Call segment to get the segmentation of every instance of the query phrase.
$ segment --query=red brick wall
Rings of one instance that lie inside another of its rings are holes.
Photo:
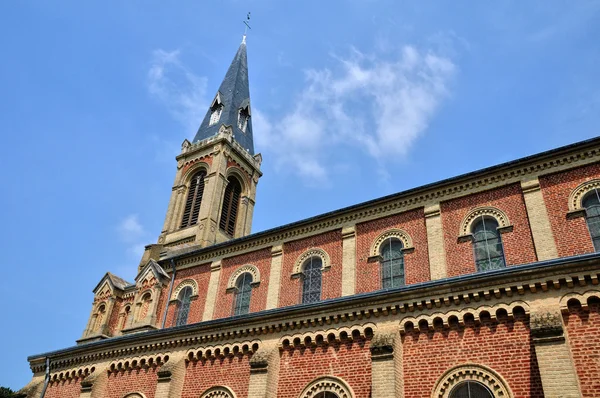
[[[600,336],[600,303],[596,301],[589,305],[589,311],[582,310],[581,306],[570,307],[570,312],[564,318],[573,359],[581,388],[583,397],[600,397],[600,358],[599,354]]]
[[[479,206],[492,206],[504,211],[513,227],[513,231],[502,234],[506,264],[509,266],[533,262],[537,261],[522,192],[519,184],[513,184],[451,200],[441,203],[441,213],[447,264],[447,276],[455,276],[476,272],[472,242],[458,242],[459,231],[462,221],[469,211]]]
[[[586,181],[600,177],[600,164],[594,164],[563,172],[540,177],[539,179],[542,192],[547,209],[559,256],[562,257],[586,253],[594,252],[593,246],[587,226],[586,221],[584,217],[580,217],[568,219],[566,214],[569,210],[568,203],[568,198],[572,191],[580,184]]]
[[[430,275],[427,240],[427,234],[423,207],[403,213],[363,223],[356,224],[356,293],[370,292],[381,288],[380,262],[367,263],[367,259],[370,255],[370,248],[380,234],[390,229],[396,228],[404,230],[412,239],[415,250],[404,254],[405,272],[405,284],[411,284],[430,280]]]
[[[297,398],[308,385],[316,379],[325,376],[334,376],[343,379],[353,390],[356,397],[370,397],[371,375],[371,360],[368,340],[361,340],[357,341],[332,345],[319,346],[311,348],[286,348],[281,355],[278,391],[277,398]]]
[[[514,394],[514,398],[544,397],[534,349],[530,337],[528,322],[523,318],[518,321],[507,321],[495,324],[485,322],[477,327],[470,322],[464,327],[455,326],[450,329],[431,331],[421,334],[417,331],[407,333],[403,339],[403,360],[405,396],[413,398],[422,397],[430,397],[440,377],[452,367],[468,363],[480,364],[491,368],[503,377]]]
[[[81,379],[77,377],[69,380],[58,381],[54,381],[49,383],[45,394],[45,398],[79,398],[80,394],[81,384],[80,386]]]
[[[261,250],[229,258],[223,259],[218,291],[215,304],[214,317],[215,319],[233,316],[233,302],[235,294],[232,292],[227,292],[227,285],[231,276],[236,270],[244,265],[250,264],[256,266],[260,273],[261,283],[257,286],[252,288],[250,307],[250,312],[257,312],[265,309],[269,280],[271,256],[271,249],[267,248]]]
[[[113,307],[112,312],[110,315],[108,326],[109,326],[109,332],[112,337],[120,332],[119,326],[119,314],[122,308],[122,299],[116,297]]]
[[[196,281],[198,288],[198,298],[191,301],[187,324],[190,324],[200,322],[202,319],[210,277],[210,263],[205,264],[182,270],[177,272],[173,287],[173,291],[185,280],[192,279]],[[175,326],[175,317],[177,306],[175,303],[169,305],[165,326],[170,327]],[[165,302],[171,299],[165,294],[162,300],[161,308],[164,308]],[[162,322],[162,312],[161,310],[160,315]]]
[[[144,394],[148,398],[154,398],[157,384],[157,367],[150,367],[146,369],[137,369],[114,372],[111,372],[108,376],[105,392],[103,398],[122,398],[127,394],[136,392]]]
[[[237,397],[247,397],[248,393],[249,379],[250,375],[249,368],[250,355],[238,355],[233,357],[196,361],[187,363],[183,389],[181,398],[197,398],[201,396],[203,392],[212,387],[220,386],[224,386],[233,390]]]
[[[292,278],[293,269],[296,261],[307,249],[318,247],[328,253],[331,263],[331,267],[322,273],[322,289],[321,300],[339,297],[341,296],[342,285],[342,246],[341,229],[299,240],[284,243],[283,248],[283,258],[279,305],[281,307],[288,306],[297,304],[301,302],[302,286],[302,278]]]

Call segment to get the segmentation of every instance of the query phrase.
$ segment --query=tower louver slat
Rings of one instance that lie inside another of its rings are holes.
[[[235,227],[241,191],[241,187],[238,181],[234,178],[230,177],[223,197],[223,204],[221,216],[219,224],[220,229],[227,233],[229,235],[233,236],[235,232]]]
[[[192,177],[185,206],[180,228],[184,228],[193,225],[197,223],[205,184],[204,179],[206,173],[204,171],[200,171]]]

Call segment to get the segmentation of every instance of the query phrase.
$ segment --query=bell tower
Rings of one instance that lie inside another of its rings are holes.
[[[245,35],[235,56],[193,140],[184,140],[180,154],[176,157],[177,169],[164,225],[156,245],[148,246],[142,262],[147,261],[147,257],[154,257],[154,247],[160,250],[196,245],[204,247],[250,234],[257,183],[262,174],[260,168],[262,158],[260,154],[254,154],[251,107],[250,102],[246,45]]]

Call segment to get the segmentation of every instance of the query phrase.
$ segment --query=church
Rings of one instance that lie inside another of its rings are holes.
[[[163,227],[156,242],[146,246],[133,282],[108,273],[94,287],[94,301],[81,338],[70,348],[28,356],[33,378],[18,396],[35,398],[483,398],[600,397],[600,138],[588,140],[369,201],[261,232],[250,233],[262,158],[254,149],[246,43],[244,38],[192,141],[184,140],[176,160],[175,177]]]

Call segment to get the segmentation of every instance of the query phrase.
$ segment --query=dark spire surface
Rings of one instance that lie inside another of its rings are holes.
[[[247,59],[246,44],[245,36],[218,90],[193,140],[195,142],[203,140],[217,134],[221,125],[228,125],[232,126],[234,140],[244,148],[252,155],[254,155],[253,138],[251,116]],[[222,106],[220,116],[218,122],[211,124],[211,117],[217,108]],[[239,120],[240,110],[242,111],[242,115],[248,115],[244,131],[240,126]]]

